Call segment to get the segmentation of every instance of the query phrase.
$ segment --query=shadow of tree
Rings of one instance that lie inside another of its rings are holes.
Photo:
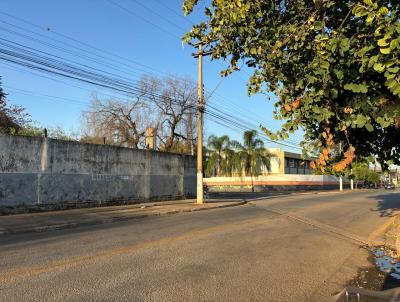
[[[400,280],[397,279],[393,277],[389,274],[385,277],[382,287],[382,290],[386,290],[396,288],[400,286]]]
[[[276,191],[272,192],[209,192],[207,195],[207,201],[208,203],[217,202],[230,201],[240,199],[244,200],[249,199],[262,198],[266,198],[278,196],[286,196],[291,195],[294,193],[291,191],[286,191],[278,192],[280,191]]]
[[[376,209],[372,208],[369,210],[374,211],[379,211],[381,217],[391,217],[395,216],[398,211],[400,211],[400,192],[386,191],[386,194],[374,195],[369,197],[369,198],[377,200],[377,205]]]

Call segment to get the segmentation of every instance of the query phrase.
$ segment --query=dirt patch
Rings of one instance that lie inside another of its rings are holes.
[[[400,286],[400,278],[396,278],[397,271],[396,267],[399,263],[397,258],[393,257],[393,251],[382,247],[378,247],[377,249],[369,251],[368,261],[370,265],[366,267],[359,269],[355,277],[346,284],[347,287],[354,287],[368,289],[378,291],[385,290],[393,288]]]
[[[375,257],[371,250],[369,253],[368,261],[370,265],[366,267],[359,269],[355,277],[346,284],[346,287],[353,287],[369,289],[374,290],[382,290],[386,274],[382,272],[376,267],[375,262]]]

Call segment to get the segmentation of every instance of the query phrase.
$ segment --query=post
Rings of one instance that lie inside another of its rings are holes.
[[[198,139],[197,146],[197,204],[203,204],[203,169],[202,165],[203,155],[203,111],[204,107],[203,100],[203,91],[202,56],[203,56],[202,51],[202,46],[201,42],[198,46],[198,101],[197,132],[197,141]]]
[[[146,149],[156,150],[156,129],[153,127],[148,127],[145,132],[145,141]]]
[[[350,186],[351,190],[354,190],[354,185],[353,178],[351,178],[350,181]],[[351,170],[351,176],[352,174],[352,168]]]
[[[340,191],[343,191],[343,179],[341,174],[339,180]],[[339,143],[339,150],[341,156],[342,153],[342,143]]]

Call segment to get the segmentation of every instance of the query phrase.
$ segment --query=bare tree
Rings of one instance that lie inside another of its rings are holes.
[[[157,146],[159,150],[182,153],[194,153],[196,126],[195,127],[197,96],[197,84],[188,78],[173,76],[169,76],[162,79],[150,76],[145,76],[140,80],[138,90],[140,94],[133,100],[127,102],[114,99],[101,100],[95,94],[87,111],[83,112],[83,141],[95,143],[103,143],[104,138],[107,144],[112,144],[134,148],[145,147],[145,134],[148,127],[156,127]]]
[[[88,110],[83,113],[84,128],[83,133],[84,140],[95,143],[102,143],[105,138],[107,144],[111,144],[134,148],[138,148],[144,144],[144,139],[146,128],[152,125],[153,108],[147,104],[142,95],[131,101],[124,101],[112,99],[101,100],[95,94]]]
[[[189,78],[174,76],[169,76],[163,79],[148,76],[141,79],[140,84],[142,90],[145,91],[147,96],[157,108],[159,117],[157,127],[158,133],[158,137],[160,141],[160,149],[167,151],[178,151],[182,152],[182,145],[188,146],[185,151],[188,152],[193,148],[195,138],[194,137],[195,130],[193,121],[196,110],[197,96],[197,89],[196,84]],[[174,149],[179,146],[178,150]]]

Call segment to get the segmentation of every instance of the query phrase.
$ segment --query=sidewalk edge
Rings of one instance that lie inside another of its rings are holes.
[[[247,204],[247,200],[239,200],[241,201],[232,202],[229,204],[225,204],[201,208],[196,208],[179,210],[179,209],[170,210],[166,212],[159,212],[140,215],[129,216],[113,217],[108,219],[100,220],[88,221],[80,223],[78,222],[65,223],[53,225],[47,225],[28,227],[12,230],[4,229],[6,230],[0,230],[0,237],[3,236],[20,234],[37,233],[43,233],[43,232],[60,230],[73,228],[107,224],[117,222],[127,221],[137,219],[160,216],[177,214],[182,213],[188,213],[192,212],[209,210],[232,207],[239,206]]]

